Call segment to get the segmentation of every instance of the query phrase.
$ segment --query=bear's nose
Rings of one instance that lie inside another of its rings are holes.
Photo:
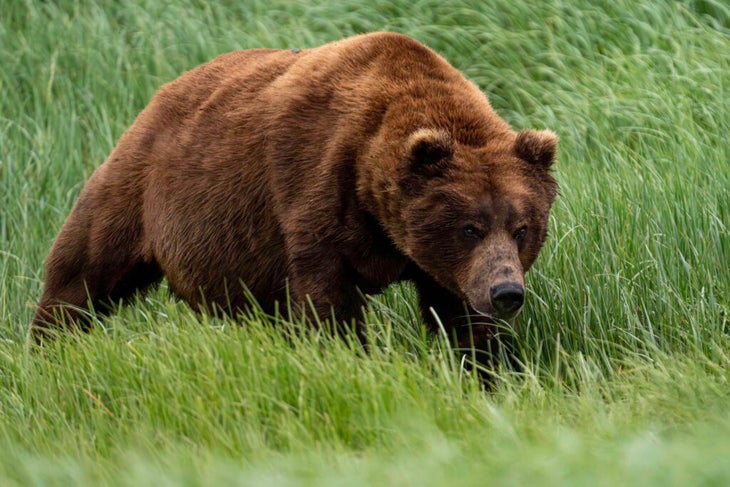
[[[493,286],[490,291],[492,305],[500,317],[509,317],[518,311],[524,303],[524,289],[520,284],[509,282]]]

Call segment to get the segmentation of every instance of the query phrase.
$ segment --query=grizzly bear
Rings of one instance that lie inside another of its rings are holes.
[[[493,111],[485,95],[438,54],[413,39],[394,33],[375,33],[357,36],[310,49],[252,49],[225,54],[164,85],[119,141],[107,160],[92,174],[60,232],[46,262],[44,290],[30,328],[38,341],[64,327],[85,327],[90,305],[99,311],[166,278],[172,291],[196,308],[232,312],[246,308],[252,295],[264,310],[273,311],[277,301],[291,301],[341,323],[359,323],[365,298],[400,280],[413,281],[426,325],[434,329],[442,325],[460,345],[485,345],[494,333],[493,323],[513,317],[524,304],[524,274],[535,260],[547,234],[549,212],[558,188],[549,171],[556,155],[557,136],[550,131],[514,130]]]

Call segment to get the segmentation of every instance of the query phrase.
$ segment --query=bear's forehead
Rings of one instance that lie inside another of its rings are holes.
[[[523,181],[519,178],[502,179],[489,177],[485,175],[473,175],[462,178],[457,178],[446,184],[443,190],[443,202],[450,206],[458,206],[482,213],[521,213],[527,208],[535,204],[535,192]]]
[[[517,165],[521,163],[516,161],[512,167],[506,167],[502,165],[490,165],[466,168],[452,172],[450,186],[461,189],[462,194],[474,200],[483,198],[490,199],[495,197],[504,199],[529,200],[533,198],[534,188],[537,182],[530,179],[526,173]]]
[[[512,222],[520,219],[524,213],[525,198],[520,198],[508,193],[496,193],[488,192],[483,194],[476,201],[475,208],[479,215],[484,219],[490,221]]]

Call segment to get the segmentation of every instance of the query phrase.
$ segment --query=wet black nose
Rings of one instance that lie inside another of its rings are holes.
[[[490,293],[491,301],[494,308],[500,316],[506,317],[515,313],[520,309],[524,301],[524,289],[520,284],[514,283],[504,283],[491,288]]]

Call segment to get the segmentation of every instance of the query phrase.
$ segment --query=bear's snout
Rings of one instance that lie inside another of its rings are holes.
[[[490,319],[501,320],[508,320],[517,316],[522,308],[524,303],[525,293],[524,287],[520,282],[514,281],[507,281],[495,285],[491,287],[483,286],[479,292],[474,291],[468,294],[468,300],[471,307],[481,315]]]
[[[470,274],[463,292],[472,308],[480,314],[491,319],[508,320],[515,317],[521,309],[525,300],[524,274],[520,262],[517,246],[506,236],[497,235],[484,244],[484,251],[475,254],[470,267]]]
[[[495,286],[490,289],[490,295],[492,306],[496,312],[497,318],[502,319],[508,319],[514,317],[520,310],[524,302],[524,288],[520,283],[514,282],[507,282]]]

